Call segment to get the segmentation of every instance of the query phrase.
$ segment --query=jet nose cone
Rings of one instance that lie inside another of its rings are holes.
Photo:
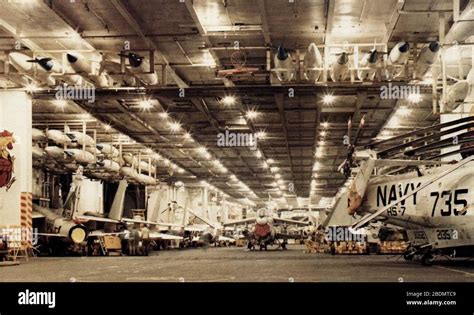
[[[75,63],[78,59],[77,57],[72,54],[68,53],[66,55],[68,62],[73,63]]]
[[[407,42],[402,42],[404,43],[399,46],[399,51],[404,53],[408,51],[409,49],[409,43]]]
[[[282,61],[287,59],[288,55],[287,51],[286,50],[283,46],[279,46],[278,49],[277,54],[277,58]]]
[[[429,49],[433,52],[437,52],[440,48],[439,42],[435,41],[431,41],[429,45]]]
[[[369,61],[371,63],[375,63],[377,60],[378,55],[377,50],[374,50],[370,52]]]

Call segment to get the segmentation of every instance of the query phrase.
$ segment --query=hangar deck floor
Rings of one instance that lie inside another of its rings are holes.
[[[405,261],[398,256],[384,255],[358,256],[319,254],[305,254],[303,246],[290,246],[289,251],[247,252],[240,248],[218,248],[160,251],[146,257],[44,257],[31,259],[29,263],[23,263],[19,266],[13,266],[0,268],[0,281],[66,282],[71,281],[111,281],[115,282],[128,281],[136,282],[147,281],[158,282],[162,281],[243,282],[252,281],[263,282],[284,282],[292,280],[296,282],[343,282],[347,281],[362,282],[396,282],[402,280],[406,282],[430,281],[437,282],[474,282],[474,261],[454,262],[439,261],[434,267],[424,267],[417,263]]]

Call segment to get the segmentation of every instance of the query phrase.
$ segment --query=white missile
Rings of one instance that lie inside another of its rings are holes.
[[[277,50],[277,52],[274,57],[275,71],[276,75],[279,80],[283,82],[287,82],[292,80],[294,76],[294,66],[293,61],[291,56],[284,47],[280,45]]]
[[[70,138],[64,134],[65,133],[59,130],[54,130],[50,129],[46,131],[46,135],[48,139],[58,144],[65,145],[63,144],[68,144],[72,142]]]
[[[68,52],[66,55],[68,61],[72,69],[76,72],[85,76],[93,82],[96,86],[101,87],[107,87],[113,85],[113,81],[111,77],[104,71],[100,72],[100,66],[98,62],[93,62],[87,58],[83,55],[77,52]]]
[[[348,54],[347,52],[343,52],[336,55],[339,55],[336,61],[331,65],[330,72],[330,76],[333,81],[336,82],[342,81],[346,79],[348,75],[349,71],[348,63],[349,59]]]
[[[71,132],[67,132],[66,134],[72,141],[76,141],[78,144],[82,145],[85,143],[86,146],[95,146],[95,142],[93,138],[88,135],[83,133],[84,132],[73,131]]]
[[[437,62],[440,52],[440,44],[436,41],[432,41],[426,46],[422,48],[415,61],[416,66],[415,67],[415,78],[422,80],[423,78],[430,69],[433,64]]]
[[[41,141],[46,139],[46,134],[41,130],[36,128],[32,128],[32,140],[35,141]]]
[[[44,148],[44,150],[49,157],[56,159],[63,159],[64,157],[64,150],[61,148],[57,146],[48,146]]]
[[[304,58],[303,65],[305,70],[304,75],[307,80],[313,82],[317,82],[320,76],[322,71],[314,68],[322,68],[323,64],[323,59],[321,54],[316,44],[312,43],[308,47]]]
[[[101,155],[101,151],[96,148],[97,147],[91,146],[86,146],[85,149],[86,151],[91,153],[92,154],[97,155]]]
[[[129,62],[131,72],[135,74],[138,78],[141,81],[145,84],[150,85],[154,85],[158,83],[158,77],[156,72],[152,73],[145,73],[150,71],[150,67],[148,62],[144,62],[144,57],[134,53],[129,53],[127,54],[120,54],[120,56],[126,57]],[[132,83],[128,77],[126,83]]]
[[[135,181],[138,177],[138,174],[136,170],[134,168],[130,167],[121,167],[120,170],[120,175],[121,175],[129,179],[134,179]]]
[[[446,112],[451,112],[456,109],[460,102],[471,102],[471,99],[474,95],[474,68],[472,68],[468,74],[466,80],[462,80],[457,82],[448,88],[446,95],[446,100],[444,105]]]
[[[458,81],[458,82],[448,88],[446,95],[445,107],[445,111],[450,112],[451,112],[456,108],[458,104],[455,102],[462,102],[467,97],[469,90],[469,84],[466,80]]]
[[[46,156],[46,152],[40,147],[38,145],[34,145],[33,147],[32,145],[32,155],[34,159],[41,159]]]
[[[119,154],[119,150],[117,149],[113,146],[109,144],[101,143],[100,143],[96,145],[97,149],[99,149],[101,153],[109,157],[117,157]]]
[[[387,72],[387,76],[390,80],[397,77],[400,76],[403,71],[402,67],[396,67],[404,65],[408,62],[409,54],[409,42],[399,42],[393,47],[388,56],[387,61],[387,65],[388,67]]]
[[[152,174],[155,170],[155,167],[150,165],[150,164],[144,161],[141,161],[139,165],[140,166],[140,170],[143,172],[152,172]]]
[[[68,149],[63,151],[65,152],[65,153],[76,161],[80,163],[85,163],[89,164],[97,162],[95,156],[89,152],[83,150],[77,149]]]
[[[364,80],[366,80],[373,81],[375,77],[377,64],[378,64],[378,51],[375,49],[373,49],[369,52],[365,53],[359,63],[359,67],[362,68],[369,68],[367,69],[361,69],[357,71],[358,78],[363,81]]]
[[[137,181],[142,184],[145,185],[156,185],[157,183],[156,179],[150,176],[142,174],[139,174],[137,177]]]
[[[103,169],[110,172],[119,172],[120,170],[120,165],[116,162],[115,161],[106,159],[98,162],[97,163],[98,166]]]
[[[129,153],[125,153],[127,154],[123,154],[122,158],[126,163],[135,167],[138,166],[138,159],[136,157]]]
[[[24,74],[33,75],[35,72],[35,68],[34,63],[38,63],[40,65],[36,68],[37,72],[36,73],[38,77],[42,84],[50,85],[50,86],[55,84],[55,80],[50,74],[54,72],[53,69],[58,68],[58,66],[55,67],[53,62],[51,58],[32,59],[31,57],[25,54],[18,52],[11,52],[8,56],[9,63],[19,72]]]

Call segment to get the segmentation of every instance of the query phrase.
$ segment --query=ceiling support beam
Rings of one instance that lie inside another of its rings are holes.
[[[207,32],[201,23],[198,16],[193,4],[193,0],[185,0],[185,4],[188,11],[202,38],[205,43],[206,47],[213,47],[210,37],[206,36]],[[217,67],[222,67],[222,63],[221,63],[219,58],[215,51],[209,48],[209,52],[213,58],[215,63]],[[233,82],[227,78],[222,78],[223,83],[227,87],[232,87],[236,85]]]
[[[285,135],[285,141],[286,149],[288,157],[289,164],[291,171],[291,175],[293,183],[295,180],[293,161],[291,156],[291,152],[288,137],[287,121],[285,116],[284,105],[284,94],[280,93],[279,93],[275,95],[275,101],[277,106],[281,121],[283,130]]]
[[[204,99],[195,98],[191,98],[192,103],[201,113],[205,115],[208,121],[213,127],[217,133],[221,133],[225,131],[224,128],[221,127],[208,108],[206,103]],[[261,188],[266,189],[257,175],[252,169],[250,165],[245,161],[237,150],[233,148],[230,148],[237,156],[240,161],[244,164],[247,170],[249,170],[253,177],[258,180],[259,184],[260,184]],[[236,176],[241,179],[238,173]]]
[[[127,23],[140,37],[147,45],[158,53],[161,58],[165,64],[165,68],[170,72],[171,76],[178,86],[180,88],[188,88],[189,86],[176,72],[169,64],[169,62],[165,56],[161,53],[157,45],[144,34],[141,27],[136,20],[130,13],[125,6],[122,1],[118,0],[109,0]]]

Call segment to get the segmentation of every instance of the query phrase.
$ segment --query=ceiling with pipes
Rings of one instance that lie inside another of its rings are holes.
[[[439,41],[440,27],[448,34],[455,23],[453,13],[453,1],[437,0],[239,0],[80,0],[70,1],[50,0],[40,1],[12,0],[3,3],[0,15],[0,50],[4,64],[7,53],[18,49],[32,57],[49,57],[66,63],[66,52],[76,51],[103,66],[115,80],[110,87],[95,89],[95,102],[75,100],[60,102],[54,99],[55,90],[50,87],[35,88],[33,92],[33,123],[35,128],[68,128],[81,130],[85,121],[88,134],[96,136],[99,142],[122,143],[124,151],[156,160],[158,179],[167,182],[181,181],[187,185],[208,184],[234,199],[260,205],[271,197],[280,207],[315,206],[336,195],[346,182],[346,176],[336,171],[347,155],[345,136],[352,142],[359,125],[364,119],[357,144],[361,147],[376,140],[439,124],[439,115],[433,108],[432,80],[415,84],[419,91],[418,99],[386,99],[381,96],[381,88],[389,83],[384,78],[361,82],[351,77],[342,83],[323,79],[313,84],[303,78],[301,62],[310,43],[318,45],[328,62],[333,61],[341,49],[349,51],[350,64],[361,54],[375,47],[387,53],[400,41],[409,41],[411,49],[406,74],[390,83],[397,87],[412,84],[412,69],[416,53],[431,41]],[[146,62],[152,61],[158,84],[130,86],[121,85],[121,52],[132,52],[143,55]],[[290,82],[280,82],[275,76],[273,56],[280,45],[289,51],[296,64],[298,77]],[[221,146],[217,140],[225,132],[258,135],[254,146]],[[450,69],[454,77],[464,76],[471,67],[472,53],[462,50]],[[25,87],[22,74],[11,67],[0,75],[0,86],[7,88]],[[460,1],[461,10],[469,5],[469,1]],[[253,69],[239,73],[231,71],[241,68]],[[107,69],[105,60],[116,65]],[[222,75],[228,69],[232,75]],[[348,133],[348,120],[352,127]]]

